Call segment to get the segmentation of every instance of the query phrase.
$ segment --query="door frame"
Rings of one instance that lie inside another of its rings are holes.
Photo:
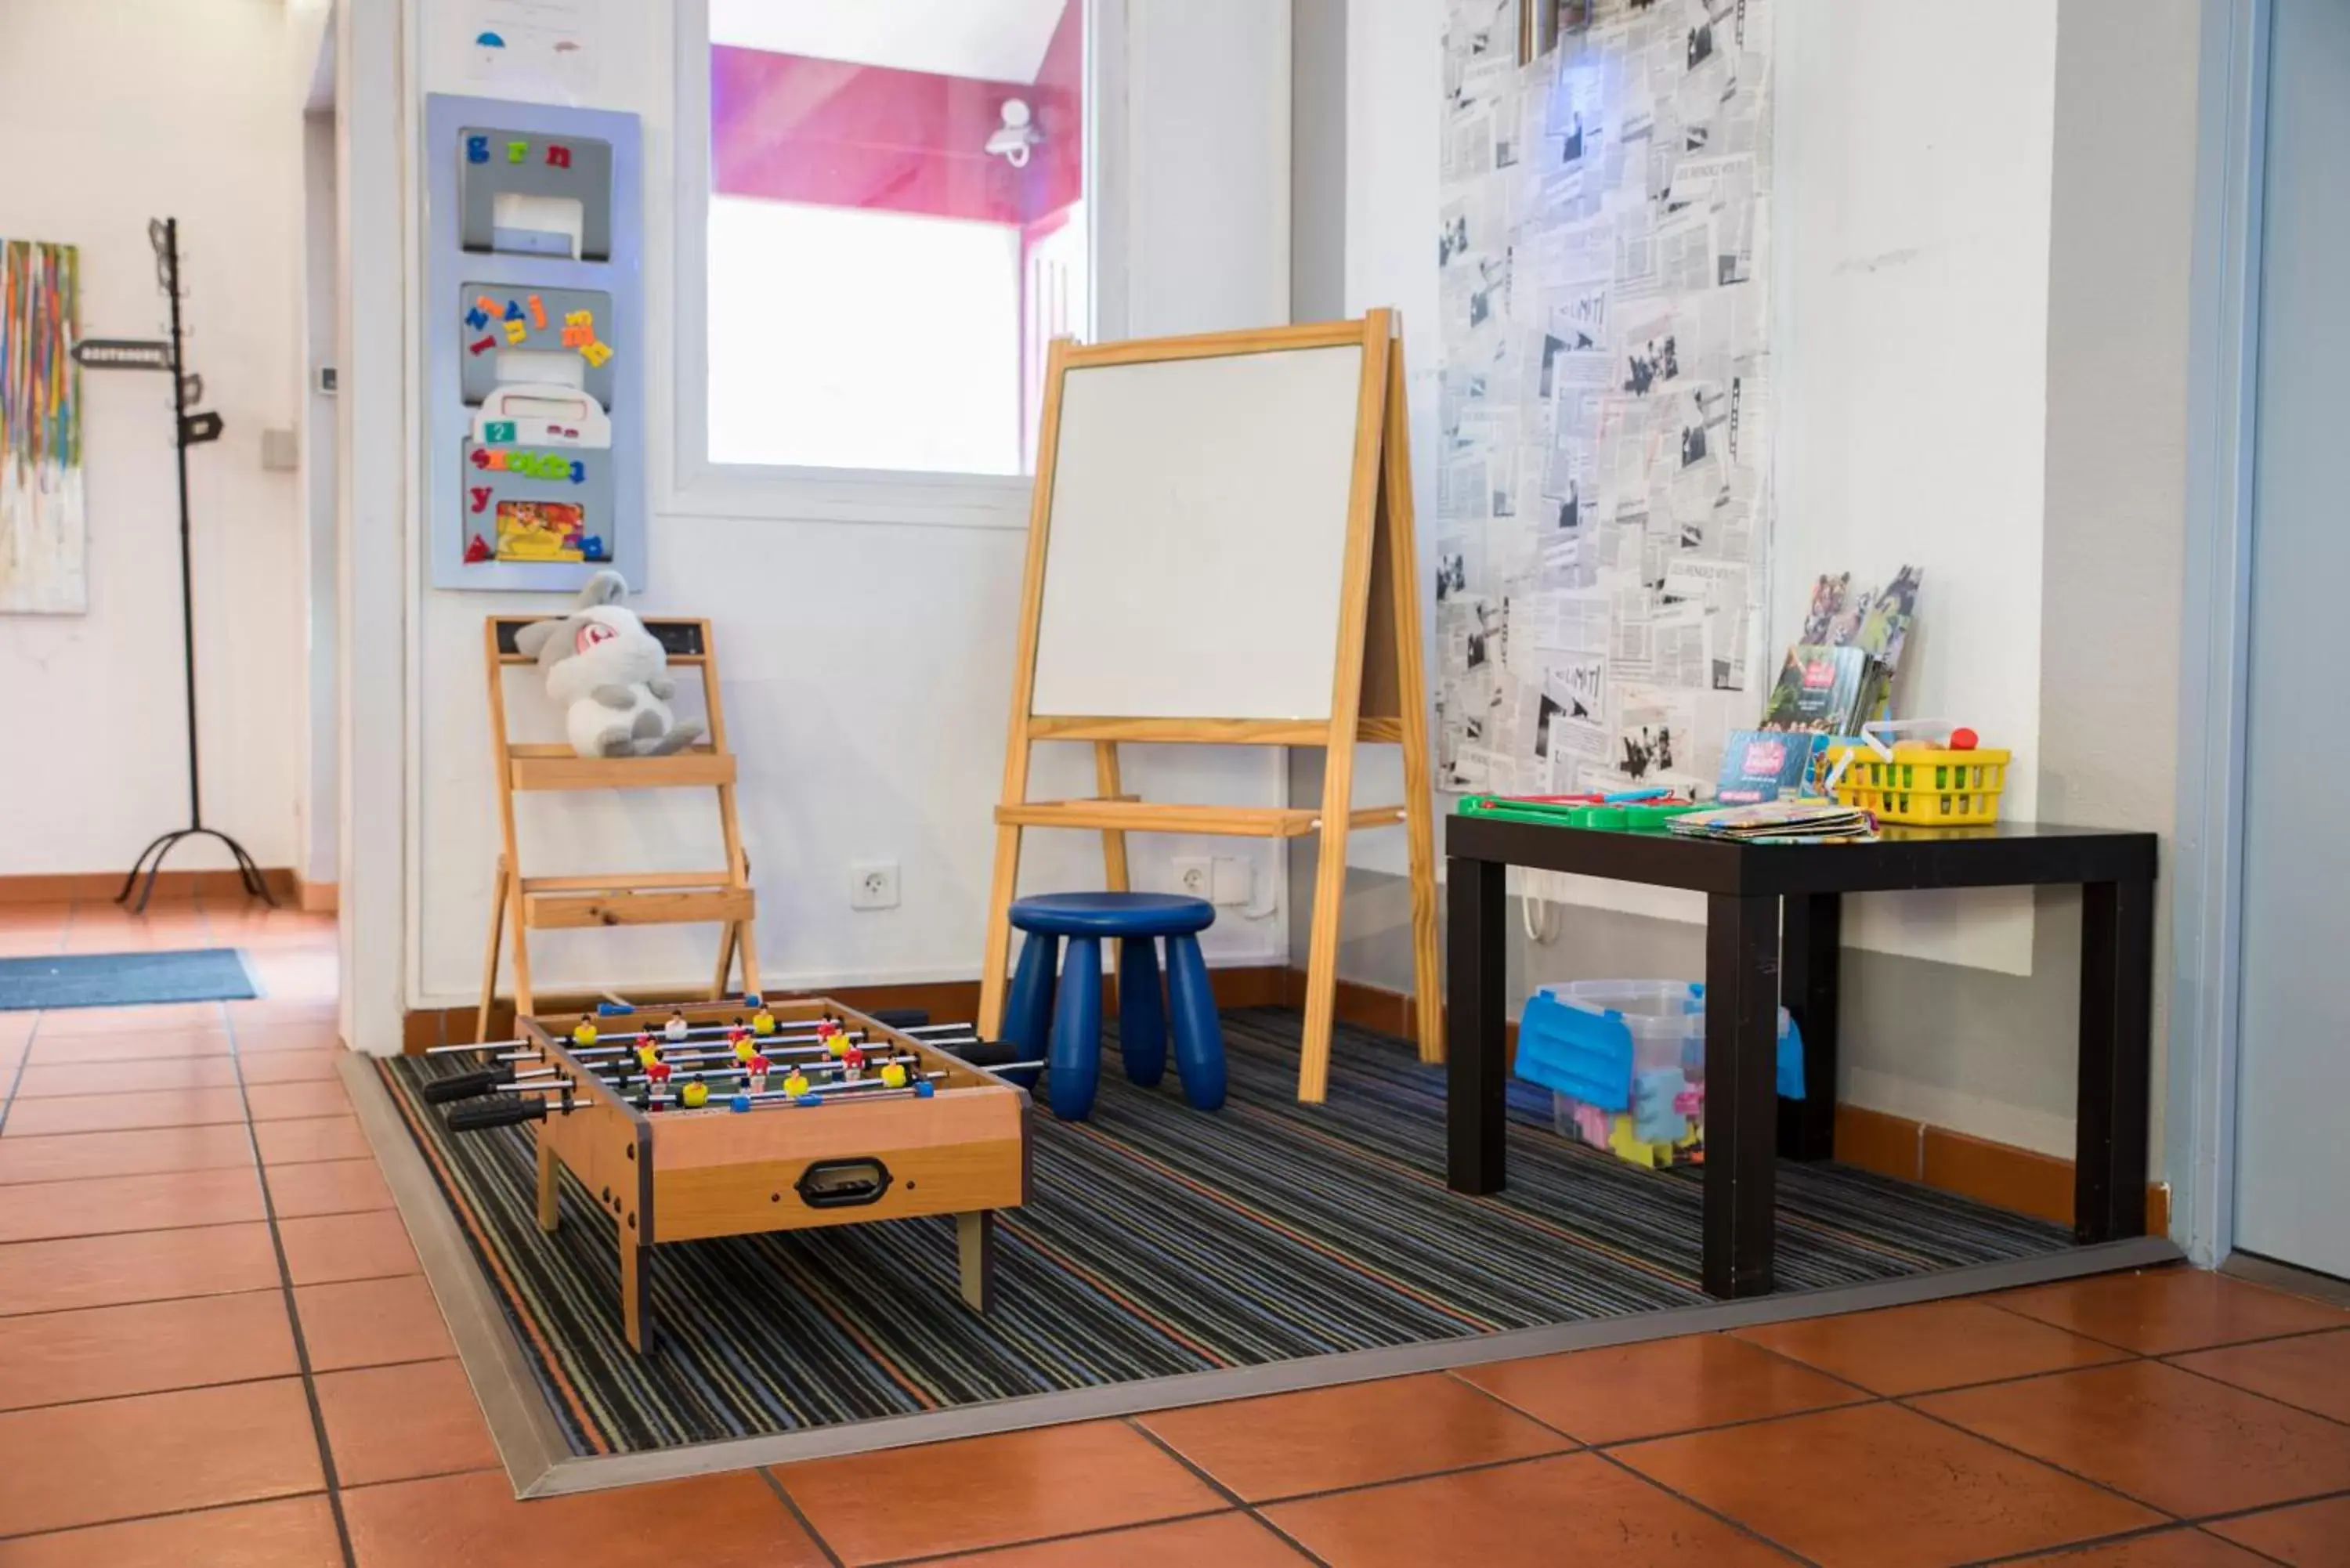
[[[2216,1267],[2231,1254],[2234,1228],[2246,722],[2263,195],[2272,0],[2203,0],[2199,77],[2196,193],[2190,298],[2187,465],[2176,821],[2172,848],[2173,961],[2168,1033],[2165,1167],[2186,1176],[2173,1232],[2196,1264]]]

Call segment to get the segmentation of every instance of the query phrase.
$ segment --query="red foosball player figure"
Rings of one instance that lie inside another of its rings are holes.
[[[656,1058],[647,1063],[644,1071],[649,1092],[656,1096],[664,1093],[673,1072],[669,1064]]]
[[[865,1054],[861,1049],[852,1044],[842,1053],[839,1059],[843,1081],[854,1083],[861,1080],[866,1064]]]
[[[771,1064],[767,1057],[759,1054],[754,1054],[745,1064],[747,1070],[747,1085],[750,1094],[764,1094]]]

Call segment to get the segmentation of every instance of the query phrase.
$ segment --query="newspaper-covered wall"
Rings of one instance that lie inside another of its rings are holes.
[[[1517,64],[1519,0],[1448,0],[1439,254],[1443,347],[1437,536],[1439,780],[1449,789],[1551,794],[1713,781],[1729,730],[1752,723],[1771,670],[1757,668],[1764,558],[1771,530],[1767,254],[1771,183],[1769,18],[1767,0],[1523,0],[1560,8],[1558,47],[1526,67]]]

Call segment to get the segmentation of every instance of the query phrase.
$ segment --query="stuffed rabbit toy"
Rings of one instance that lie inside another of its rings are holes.
[[[596,573],[580,592],[576,611],[562,619],[530,623],[518,630],[515,647],[545,668],[548,695],[565,709],[567,738],[580,756],[599,757],[663,755],[683,749],[703,732],[700,722],[678,722],[667,703],[676,688],[666,673],[666,651],[636,615],[618,603],[629,589],[619,573],[607,570]]]

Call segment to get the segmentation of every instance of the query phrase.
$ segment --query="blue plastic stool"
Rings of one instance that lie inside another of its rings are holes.
[[[1055,1115],[1066,1120],[1084,1119],[1091,1110],[1099,1080],[1101,1021],[1100,941],[1119,939],[1119,1032],[1127,1075],[1139,1085],[1156,1085],[1165,1072],[1171,1000],[1173,1051],[1179,1076],[1190,1103],[1202,1110],[1215,1110],[1226,1098],[1226,1075],[1220,1023],[1196,933],[1213,923],[1214,908],[1205,900],[1175,895],[1107,892],[1042,895],[1019,899],[1011,906],[1011,925],[1026,934],[1003,1023],[1003,1037],[1032,1051],[1049,1041],[1049,1101]],[[1167,944],[1168,995],[1162,998],[1156,938]],[[1055,965],[1063,938],[1068,940],[1066,966]]]

